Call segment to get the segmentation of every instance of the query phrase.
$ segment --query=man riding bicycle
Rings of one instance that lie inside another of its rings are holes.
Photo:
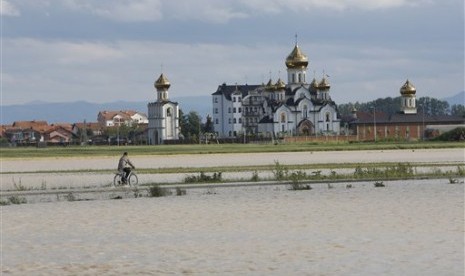
[[[131,168],[134,169],[135,169],[135,167],[131,162],[128,157],[128,153],[126,152],[124,152],[122,156],[119,160],[118,167],[118,173],[119,171],[122,175],[122,180],[123,184],[126,184],[127,182],[128,177],[131,172]]]

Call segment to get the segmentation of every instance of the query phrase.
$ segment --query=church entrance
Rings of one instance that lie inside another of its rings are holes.
[[[314,124],[310,121],[308,119],[304,119],[299,123],[297,127],[297,131],[298,135],[302,135],[309,136],[314,134]]]
[[[159,137],[157,129],[155,132],[154,130],[154,143],[155,145],[159,144]]]

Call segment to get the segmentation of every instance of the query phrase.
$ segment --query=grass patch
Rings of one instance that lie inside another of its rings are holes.
[[[399,164],[389,166],[382,168],[363,168],[359,166],[355,168],[354,178],[358,179],[369,178],[381,178],[385,179],[394,178],[410,178],[415,175],[414,170],[412,165],[408,163],[397,163]]]
[[[187,176],[184,178],[184,183],[204,183],[217,182],[221,182],[222,180],[222,172],[216,172],[211,175],[209,175],[203,172],[201,172],[197,175],[193,175]]]
[[[323,151],[369,150],[415,149],[450,148],[464,148],[465,142],[420,141],[416,142],[378,142],[374,143],[368,142],[354,142],[350,143],[339,141],[341,142],[321,143],[306,142],[298,143],[281,143],[276,145],[266,144],[204,144],[182,145],[136,146],[81,146],[55,147],[38,148],[36,147],[24,147],[2,148],[2,158],[36,158],[59,157],[71,157],[120,156],[122,152],[127,151],[133,156],[138,155],[164,155],[187,154],[235,153],[279,152]]]

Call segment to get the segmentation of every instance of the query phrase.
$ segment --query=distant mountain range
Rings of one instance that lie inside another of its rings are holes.
[[[56,123],[73,123],[86,121],[89,122],[96,122],[98,113],[104,110],[133,110],[145,113],[148,111],[147,106],[148,102],[132,102],[120,101],[100,104],[81,101],[75,102],[54,103],[40,102],[34,102],[26,104],[1,106],[1,117],[0,124],[11,124],[15,121],[46,120],[49,124]],[[184,97],[172,98],[172,101],[178,102],[181,109],[185,114],[195,110],[205,121],[207,115],[211,113],[212,108],[211,103],[211,96],[192,96],[190,97]],[[459,104],[465,105],[465,90],[453,96],[441,99],[447,101],[450,105]]]
[[[105,110],[133,110],[147,114],[148,112],[147,102],[131,102],[121,101],[106,103],[91,103],[84,101],[79,101],[75,102],[52,103],[42,102],[34,102],[25,104],[2,106],[1,120],[0,124],[11,124],[15,121],[46,120],[49,124],[56,123],[73,123],[86,121],[87,122],[96,122],[98,113]],[[195,110],[205,121],[206,116],[211,113],[211,96],[193,96],[191,97],[184,97],[172,98],[171,100],[179,103],[180,108],[185,114]]]
[[[457,94],[450,97],[443,98],[442,100],[447,101],[449,104],[451,106],[455,104],[465,105],[465,91],[464,91],[457,93]]]

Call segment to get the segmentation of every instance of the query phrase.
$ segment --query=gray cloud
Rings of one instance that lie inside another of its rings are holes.
[[[194,95],[211,95],[222,82],[258,84],[267,81],[270,76],[275,80],[286,76],[284,60],[294,45],[294,33],[298,33],[298,43],[310,59],[309,75],[321,78],[323,70],[330,76],[333,97],[337,102],[364,101],[388,96],[397,97],[399,88],[408,77],[416,86],[420,96],[446,96],[463,90],[463,3],[457,0],[441,1],[372,1],[366,0],[350,1],[334,0],[328,1],[306,0],[276,1],[272,0],[224,1],[201,0],[197,1],[144,1],[36,0],[9,0],[19,15],[4,17],[3,40],[3,81],[2,104],[12,104],[38,100],[54,102],[81,100],[100,102],[131,99],[135,101],[154,100],[153,82],[161,72],[160,65],[172,83],[172,94],[181,96]]]
[[[19,9],[8,1],[7,0],[3,0],[0,2],[1,4],[0,15],[5,16],[19,16],[20,14],[20,13]]]

